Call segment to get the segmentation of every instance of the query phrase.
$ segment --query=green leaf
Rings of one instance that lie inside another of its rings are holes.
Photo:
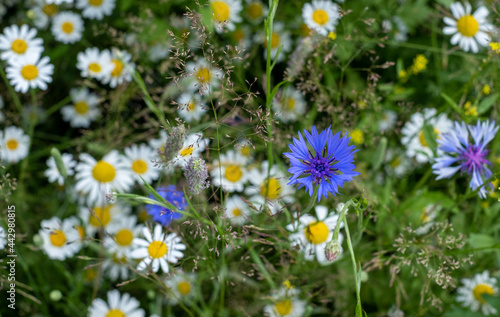
[[[491,236],[486,234],[481,234],[471,233],[468,239],[467,239],[470,246],[474,248],[475,249],[484,248],[488,248],[493,246],[499,242],[498,240]],[[493,251],[495,250],[490,250]]]
[[[478,317],[483,316],[482,314],[477,312],[477,313],[469,311],[462,310],[462,309],[455,306],[456,307],[453,307],[452,311],[447,312],[442,316],[445,317]]]
[[[202,22],[205,27],[206,27],[208,32],[212,32],[214,30],[214,26],[213,13],[212,8],[209,6],[202,6],[199,10],[202,17]]]
[[[437,136],[435,132],[434,133],[434,128],[432,125],[424,124],[423,130],[424,134],[425,141],[426,141],[429,148],[434,152],[435,152],[437,145],[437,140],[436,142]]]
[[[442,98],[446,100],[445,101],[457,111],[457,112],[462,113],[462,111],[456,102],[449,96],[443,92],[444,93],[441,93]]]
[[[483,99],[479,104],[477,108],[477,111],[479,115],[480,115],[488,111],[493,105],[496,101],[500,95],[497,93]]]
[[[382,137],[380,141],[379,145],[374,156],[374,158],[373,162],[374,162],[373,166],[374,170],[377,170],[380,166],[382,163],[385,156],[386,151],[387,147],[387,139],[386,137]]]
[[[54,157],[56,165],[57,168],[62,177],[66,180],[67,175],[67,171],[63,162],[62,157],[60,152],[57,148],[53,147],[51,150],[51,154],[53,158]]]
[[[497,294],[497,296],[495,296],[488,294],[482,294],[481,297],[485,300],[492,306],[498,310],[496,311],[500,310],[500,298]]]

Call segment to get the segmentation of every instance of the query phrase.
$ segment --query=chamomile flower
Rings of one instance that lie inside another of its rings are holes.
[[[386,153],[384,160],[386,164],[385,170],[388,175],[394,175],[400,178],[404,176],[412,167],[411,160],[401,151],[399,151],[389,148]]]
[[[221,33],[225,27],[229,30],[234,30],[235,26],[235,23],[238,23],[242,21],[240,14],[242,9],[242,5],[240,0],[210,0],[210,6],[213,13],[213,17],[217,32]]]
[[[64,177],[60,174],[59,170],[56,165],[56,161],[52,155],[47,161],[47,164],[49,168],[45,170],[44,174],[48,179],[48,181],[52,183],[57,181],[60,186],[64,185]],[[73,155],[68,153],[63,153],[61,156],[67,175],[70,176],[74,174],[74,168],[78,163],[73,159]]]
[[[114,65],[111,61],[111,53],[107,50],[100,52],[99,49],[94,47],[95,48],[88,48],[83,52],[78,53],[77,58],[77,67],[81,72],[81,76],[85,78],[88,77],[94,78],[102,80],[112,72]]]
[[[312,261],[316,258],[321,265],[326,265],[332,263],[325,257],[325,248],[327,244],[332,238],[339,216],[333,212],[329,213],[328,208],[324,206],[319,205],[315,207],[317,217],[307,214],[302,216],[294,223],[287,225],[287,230],[298,232],[291,234],[289,238],[292,244],[292,247],[297,246],[300,248],[300,252],[304,254],[305,259],[308,261]],[[341,247],[343,239],[343,235],[339,232],[338,242]],[[341,223],[340,227],[343,227],[343,223]],[[340,253],[342,253],[342,248],[341,248]]]
[[[177,156],[173,159],[174,163],[174,166],[178,166],[185,167],[185,166],[191,157],[200,157],[202,152],[205,150],[208,145],[209,139],[203,138],[203,134],[201,133],[195,133],[188,135],[184,141],[183,145]]]
[[[408,28],[402,19],[398,16],[394,16],[391,23],[391,20],[384,20],[382,24],[382,27],[386,33],[387,32],[392,33],[393,37],[396,42],[407,42]]]
[[[423,129],[425,124],[432,126],[437,137],[438,140],[444,132],[448,132],[452,126],[452,122],[447,118],[446,114],[443,113],[437,116],[437,110],[426,108],[422,113],[418,112],[412,115],[410,121],[406,123],[402,130],[403,136],[401,140],[402,144],[406,146],[406,153],[409,158],[415,158],[418,163],[426,163],[433,157],[433,153],[426,140]]]
[[[300,290],[293,288],[288,288],[282,287],[277,291],[272,294],[271,299],[273,303],[264,307],[264,315],[270,317],[301,317],[305,313],[306,303],[305,301],[299,299]]]
[[[212,66],[209,62],[202,58],[198,58],[197,62],[191,62],[187,63],[186,67],[186,71],[188,76],[186,79],[186,83],[187,87],[193,91],[198,90],[201,95],[209,94],[220,85],[223,74],[222,70],[218,68]]]
[[[245,50],[249,50],[252,46],[253,42],[253,38],[252,34],[253,34],[251,27],[248,25],[238,25],[236,28],[230,35],[236,44],[236,46],[240,48],[244,48]]]
[[[179,116],[187,122],[200,121],[201,117],[208,111],[208,108],[205,101],[204,102],[199,94],[195,94],[185,93],[180,96],[177,102],[178,106],[177,112]]]
[[[132,297],[127,293],[122,294],[117,290],[112,290],[107,293],[108,303],[99,298],[94,299],[88,313],[88,317],[108,317],[115,316],[138,317],[144,317],[145,313],[143,309],[140,308],[140,302],[136,298]]]
[[[87,195],[87,200],[89,204],[95,203],[100,204],[105,200],[105,196],[112,189],[122,192],[128,191],[133,184],[133,175],[128,164],[124,161],[115,149],[102,158],[101,160],[97,160],[88,154],[84,153],[80,154],[80,162],[76,167],[76,182],[75,189]]]
[[[378,126],[379,131],[384,132],[384,131],[388,131],[394,128],[397,119],[397,115],[395,111],[389,110],[385,110],[383,113],[382,120],[379,121]]]
[[[130,254],[130,258],[142,259],[137,268],[139,270],[144,270],[150,265],[153,272],[157,272],[161,268],[162,272],[169,273],[169,266],[167,262],[175,264],[185,255],[181,252],[187,248],[182,242],[175,232],[167,235],[162,232],[162,225],[158,224],[154,227],[153,236],[148,228],[144,228],[143,233],[145,239],[135,238],[133,241],[135,248]]]
[[[79,223],[77,217],[72,217],[68,218],[63,221],[56,217],[41,221],[41,227],[39,234],[43,241],[42,249],[50,259],[63,260],[71,257],[74,255],[80,250],[81,246],[79,233],[76,227]]]
[[[143,185],[141,178],[146,182],[150,184],[159,177],[160,173],[160,169],[156,168],[153,162],[157,155],[156,151],[149,147],[148,145],[144,144],[136,145],[138,144],[133,144],[133,145],[124,149],[124,154],[123,161],[127,163],[134,175],[134,179],[136,180],[138,184]]]
[[[54,65],[49,64],[50,60],[49,57],[41,57],[37,54],[28,54],[21,57],[11,59],[9,65],[6,69],[6,75],[9,80],[10,78],[10,84],[14,87],[15,91],[25,93],[31,88],[38,88],[42,90],[47,90],[47,84],[52,82],[52,75],[54,71]]]
[[[111,15],[115,7],[115,0],[78,0],[75,6],[79,9],[82,9],[82,16],[86,18],[92,19],[101,20],[106,16]]]
[[[86,206],[80,207],[79,214],[85,225],[86,229],[86,234],[90,237],[92,237],[100,230],[101,226],[107,234],[113,234],[119,231],[123,226],[122,222],[124,217],[128,216],[130,213],[130,207],[122,204],[105,204],[103,205],[97,205],[90,209]]]
[[[169,303],[174,305],[183,300],[193,298],[195,295],[195,283],[197,277],[195,273],[186,273],[179,271],[171,277],[165,280],[166,286],[173,292],[167,296]]]
[[[35,0],[35,6],[33,9],[33,22],[35,26],[39,29],[46,29],[48,25],[50,20],[59,12],[58,6],[54,3],[50,3],[45,0]]]
[[[420,215],[419,216],[420,223],[420,227],[415,230],[415,234],[418,235],[422,235],[427,234],[434,224],[434,220],[437,216],[439,211],[440,211],[441,207],[438,205],[431,204],[422,209],[422,211]]]
[[[139,237],[142,232],[144,226],[137,223],[137,217],[133,215],[125,216],[122,215],[117,218],[117,224],[113,227],[114,234],[111,236],[107,235],[104,242],[106,246],[113,250],[117,251],[119,255],[127,256],[132,249],[132,243],[134,238]],[[115,217],[118,215],[114,215]]]
[[[220,161],[215,161],[213,170],[211,172],[212,181],[215,186],[221,186],[225,191],[232,192],[239,192],[243,191],[243,186],[246,182],[249,175],[246,166],[248,160],[247,157],[241,155],[232,150],[228,150],[225,154],[220,154]]]
[[[474,275],[474,278],[468,279],[464,278],[462,281],[463,286],[459,287],[457,290],[458,295],[456,299],[459,302],[465,307],[469,307],[473,312],[480,311],[483,315],[497,314],[497,310],[493,307],[483,298],[483,294],[494,295],[498,294],[497,280],[494,278],[489,276],[489,271],[484,271],[483,273]]]
[[[455,2],[450,5],[450,8],[453,18],[447,17],[444,18],[444,22],[447,26],[443,27],[443,33],[447,35],[453,35],[450,41],[452,45],[458,44],[460,48],[466,52],[470,50],[476,54],[479,50],[478,44],[481,46],[486,47],[491,39],[488,33],[493,31],[493,25],[487,22],[486,18],[489,13],[486,7],[480,6],[472,15],[471,12],[472,9],[469,3],[462,4],[461,2]]]
[[[252,161],[253,159],[253,153],[254,149],[252,144],[250,140],[246,139],[240,139],[235,146],[237,153],[247,158],[248,162]]]
[[[249,218],[251,213],[250,209],[246,203],[242,200],[240,196],[235,195],[230,197],[226,200],[226,205],[224,210],[225,214],[232,224],[237,225],[241,225],[247,222],[247,218]]]
[[[6,128],[0,135],[0,158],[5,161],[9,163],[15,163],[25,158],[28,154],[30,143],[30,139],[28,135],[25,135],[23,129],[16,127],[12,126]]]
[[[148,52],[148,56],[151,61],[155,63],[165,59],[169,54],[169,51],[170,47],[169,43],[165,43],[161,42],[163,43],[157,43],[149,47]]]
[[[306,24],[310,29],[315,31],[320,34],[326,36],[329,32],[334,31],[339,18],[339,10],[338,5],[328,0],[313,0],[312,3],[308,3],[304,4],[302,11],[302,16]]]
[[[72,4],[74,0],[44,0],[49,4],[53,4],[60,5],[64,3]]]
[[[254,24],[257,24],[263,21],[263,19],[267,16],[268,12],[268,8],[267,7],[261,0],[246,0],[246,7],[244,11],[244,14],[248,21]]]
[[[99,108],[97,107],[99,103],[99,97],[84,87],[79,89],[74,88],[70,90],[70,96],[73,104],[65,106],[61,108],[61,113],[63,117],[63,120],[69,122],[71,127],[78,128],[85,128],[89,127],[91,122],[95,121],[99,116],[101,112]]]
[[[292,42],[291,37],[289,32],[285,30],[285,26],[283,22],[275,22],[273,25],[273,31],[271,37],[271,57],[274,61],[279,48],[282,47],[280,54],[277,61],[279,62],[283,60],[286,53],[292,49]],[[267,58],[267,50],[268,44],[264,32],[256,36],[256,41],[264,44],[264,58]]]
[[[79,14],[74,13],[69,11],[58,13],[53,19],[51,31],[54,36],[56,40],[66,44],[70,43],[74,43],[78,41],[82,38],[82,33],[84,29],[83,21]]]
[[[0,51],[2,51],[0,56],[2,60],[6,60],[8,61],[14,58],[33,56],[37,60],[44,49],[42,45],[43,44],[43,40],[39,38],[35,38],[37,31],[36,29],[30,29],[26,24],[19,27],[17,25],[13,25],[5,28],[0,36]]]
[[[276,117],[281,121],[285,123],[293,122],[300,118],[304,115],[306,109],[306,103],[304,97],[300,91],[294,89],[291,85],[283,90],[277,99],[273,104],[273,109],[276,113]]]
[[[7,235],[5,229],[2,227],[0,227],[0,250],[3,250],[7,244]]]
[[[109,84],[111,88],[113,88],[126,82],[130,82],[132,79],[132,72],[134,71],[135,65],[131,61],[132,56],[127,52],[114,49],[111,56],[111,62],[113,67],[110,73],[109,73],[101,79],[104,84]]]
[[[134,267],[135,263],[121,252],[112,246],[108,246],[107,250],[109,254],[102,263],[102,267],[105,274],[109,279],[113,281],[120,280],[127,280],[130,276],[130,267]]]

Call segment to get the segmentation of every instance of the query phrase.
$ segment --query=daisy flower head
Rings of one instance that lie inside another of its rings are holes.
[[[214,67],[206,60],[200,57],[196,62],[191,62],[187,63],[186,67],[186,71],[188,76],[186,79],[186,83],[189,89],[193,91],[198,90],[201,95],[211,94],[214,90],[219,87],[221,81],[223,76],[223,73],[221,69]]]
[[[108,245],[107,251],[109,255],[106,257],[102,263],[102,268],[104,273],[110,280],[115,281],[119,280],[123,281],[129,279],[130,275],[130,267],[134,267],[136,264],[133,260],[124,255],[122,251],[116,249],[115,247]]]
[[[148,49],[148,56],[151,61],[155,63],[165,59],[169,54],[170,44],[161,42],[153,45]]]
[[[199,94],[183,93],[179,98],[177,102],[178,106],[177,112],[180,117],[188,122],[195,122],[199,121],[202,117],[208,110],[206,103]]]
[[[76,4],[77,8],[82,10],[82,16],[86,18],[91,19],[102,20],[106,16],[111,15],[115,7],[115,0],[78,0]]]
[[[139,317],[144,317],[145,313],[143,309],[140,308],[140,302],[136,298],[132,297],[127,293],[122,294],[117,290],[112,290],[107,293],[108,302],[107,302],[102,299],[98,298],[94,299],[89,309],[88,317],[105,317],[116,316]]]
[[[489,276],[489,271],[484,271],[483,273],[474,275],[474,278],[468,279],[464,278],[462,281],[463,286],[459,287],[457,290],[458,295],[456,299],[459,302],[465,307],[469,307],[473,312],[480,311],[483,315],[497,314],[497,310],[488,303],[486,301],[482,296],[485,294],[497,296],[498,292],[497,281],[495,278]]]
[[[123,161],[127,163],[134,176],[134,178],[138,184],[143,185],[141,178],[146,182],[150,184],[159,177],[160,173],[160,169],[155,167],[153,161],[157,156],[157,152],[147,145],[143,144],[138,145],[134,143],[133,145],[124,149],[124,154]]]
[[[107,50],[100,52],[99,49],[94,47],[95,48],[88,48],[83,52],[78,53],[77,58],[77,67],[81,72],[81,76],[85,78],[89,77],[98,79],[102,80],[112,72],[114,65],[111,60],[111,53]]]
[[[213,17],[216,28],[215,27],[216,32],[221,33],[225,27],[226,28],[232,31],[235,27],[235,23],[238,23],[242,21],[240,14],[242,7],[241,0],[210,0],[210,6],[213,13]]]
[[[166,286],[171,290],[173,294],[169,294],[168,299],[169,303],[174,305],[181,301],[185,299],[192,299],[195,295],[195,283],[197,277],[195,273],[186,273],[179,271],[171,277],[165,280]]]
[[[80,207],[79,214],[84,223],[86,228],[86,232],[89,237],[93,237],[101,228],[108,234],[113,234],[119,231],[123,226],[122,222],[130,213],[131,208],[127,205],[119,204],[104,204],[102,205],[97,205],[90,209],[86,206]]]
[[[79,233],[76,227],[79,223],[77,217],[72,217],[68,218],[63,221],[56,217],[50,218],[52,219],[42,221],[39,233],[43,240],[42,248],[49,258],[59,260],[64,260],[73,256],[80,250],[81,246]]]
[[[25,93],[31,88],[38,88],[42,90],[47,90],[47,84],[52,82],[52,77],[54,70],[54,65],[49,64],[50,60],[49,57],[42,57],[41,59],[39,54],[31,54],[29,55],[25,55],[21,57],[11,59],[6,69],[6,75],[9,80],[10,78],[10,84],[14,87],[15,91]]]
[[[315,208],[317,217],[307,214],[302,216],[294,223],[287,225],[286,229],[295,233],[291,234],[289,238],[293,247],[297,245],[307,261],[314,261],[316,258],[321,265],[326,265],[332,263],[332,262],[328,260],[325,254],[325,248],[328,242],[332,240],[333,235],[339,216],[333,212],[329,213],[328,208],[324,206],[318,205]],[[343,235],[339,232],[338,241],[340,248],[340,255],[343,251],[341,246],[343,241]],[[343,223],[339,226],[343,228]]]
[[[248,21],[249,21],[253,24],[257,24],[263,21],[263,19],[267,16],[268,12],[268,9],[266,5],[260,0],[246,0],[246,7],[244,13]]]
[[[419,216],[420,223],[420,227],[415,230],[415,234],[418,235],[423,235],[427,234],[434,224],[434,219],[437,217],[438,213],[441,209],[442,208],[438,205],[431,204],[423,208],[422,212]]]
[[[74,88],[70,90],[70,96],[73,104],[65,106],[61,108],[61,113],[65,121],[69,122],[70,126],[74,128],[88,128],[91,122],[95,121],[99,116],[101,112],[99,108],[97,107],[99,103],[99,96],[91,92],[85,87],[78,89]]]
[[[194,133],[187,136],[180,150],[173,160],[175,166],[180,166],[184,168],[188,162],[191,157],[200,157],[202,152],[205,150],[208,145],[209,139],[203,138],[203,134],[201,133]]]
[[[491,183],[484,186],[484,181],[492,176],[492,173],[488,167],[492,163],[486,159],[489,152],[486,146],[493,140],[499,128],[494,122],[482,122],[478,121],[476,125],[467,125],[463,122],[461,123],[455,122],[453,127],[447,133],[443,133],[439,140],[438,138],[439,148],[442,152],[433,165],[433,173],[437,175],[436,180],[452,177],[458,171],[468,174],[471,178],[468,186],[473,190],[479,189],[478,195],[482,198],[486,198],[487,191],[485,187],[490,187],[491,190],[495,189]]]
[[[107,235],[104,242],[106,246],[115,251],[117,251],[117,256],[122,255],[127,256],[132,249],[132,242],[135,237],[139,237],[143,229],[143,225],[137,224],[137,217],[133,215],[123,216],[119,217],[114,229],[114,233],[112,237]]]
[[[58,6],[54,3],[50,3],[45,0],[35,0],[35,7],[32,8],[33,16],[33,24],[39,29],[46,29],[48,25],[50,20],[57,14],[59,10]]]
[[[235,146],[236,151],[243,156],[247,157],[248,162],[253,160],[253,155],[252,155],[254,150],[253,146],[250,140],[246,139],[240,139]]]
[[[232,150],[230,150],[225,153],[220,155],[220,161],[214,161],[214,167],[211,172],[212,181],[215,186],[221,186],[225,191],[232,192],[241,192],[244,188],[243,186],[246,182],[248,178],[248,173],[246,166],[248,158]]]
[[[13,25],[5,28],[0,36],[0,51],[2,51],[0,56],[2,60],[8,61],[14,58],[33,56],[37,59],[43,51],[43,40],[39,38],[35,38],[37,31],[36,29],[30,29],[27,24],[20,27]]]
[[[92,205],[93,204],[101,205],[105,200],[105,196],[113,189],[120,192],[127,192],[132,186],[134,181],[130,166],[125,162],[116,150],[114,150],[104,156],[101,160],[97,160],[88,154],[84,153],[80,154],[80,162],[76,167],[76,182],[75,189],[87,195],[87,202]]]
[[[51,32],[54,36],[56,40],[66,44],[78,42],[82,37],[82,33],[84,29],[83,21],[79,14],[74,13],[69,11],[58,13],[53,19]]]
[[[44,174],[48,179],[50,183],[57,182],[60,186],[64,185],[64,177],[61,175],[56,163],[55,159],[52,155],[47,161],[47,165],[49,168],[45,170]],[[68,153],[63,153],[61,156],[64,167],[66,171],[66,175],[70,176],[74,174],[74,168],[78,163],[73,159],[73,155]]]
[[[238,25],[236,28],[230,35],[236,46],[244,48],[247,50],[251,48],[253,43],[253,36],[252,28],[248,25]]]
[[[5,161],[9,163],[15,163],[25,158],[28,154],[30,143],[30,139],[28,135],[26,135],[22,129],[17,127],[12,126],[6,128],[0,135],[0,158]]]
[[[393,129],[395,125],[397,119],[397,115],[395,111],[389,110],[385,110],[383,114],[382,119],[379,121],[378,126],[379,131],[383,132],[386,131]]]
[[[306,24],[310,29],[315,31],[320,34],[326,36],[329,32],[334,31],[339,18],[340,18],[338,5],[328,0],[313,0],[312,3],[308,3],[304,4],[302,11],[302,16]]]
[[[183,215],[172,210],[161,206],[147,204],[146,209],[147,213],[152,216],[154,221],[155,221],[166,227],[169,225],[172,220],[180,219]],[[157,193],[169,203],[175,206],[179,210],[183,211],[187,206],[186,200],[182,191],[178,191],[174,185],[167,185],[169,186],[160,187],[156,189]],[[151,193],[148,198],[155,199]]]
[[[127,52],[118,50],[114,48],[111,55],[111,63],[113,66],[110,72],[100,80],[105,84],[109,84],[112,89],[126,82],[130,82],[132,79],[132,73],[134,70],[135,65],[131,61],[132,56]]]
[[[399,178],[403,177],[407,172],[411,170],[412,166],[411,160],[401,151],[399,151],[389,148],[386,152],[384,160],[386,164],[385,170],[388,175],[394,175]]]
[[[48,4],[53,4],[60,5],[64,3],[72,4],[74,0],[46,0],[44,1]]]
[[[304,97],[301,92],[297,90],[291,86],[289,86],[283,90],[279,97],[273,104],[273,109],[276,113],[276,117],[281,121],[285,123],[293,122],[304,115],[306,108],[306,103]]]
[[[299,317],[303,316],[306,307],[306,303],[298,297],[300,290],[293,288],[282,287],[271,295],[271,299],[273,303],[264,307],[264,312],[265,316],[272,317]]]
[[[291,166],[288,171],[293,174],[289,181],[288,185],[299,184],[298,188],[305,187],[309,191],[309,195],[313,196],[314,188],[318,189],[317,197],[319,202],[322,194],[326,198],[329,192],[334,195],[338,192],[338,188],[343,186],[345,182],[351,181],[353,177],[360,174],[354,171],[353,154],[358,151],[353,145],[348,146],[350,139],[345,133],[344,137],[340,137],[340,132],[334,135],[333,134],[330,127],[318,134],[316,127],[314,125],[312,129],[312,134],[304,129],[307,144],[299,131],[299,139],[293,138],[293,144],[289,144],[290,152],[284,153],[285,156],[290,159]]]
[[[241,225],[247,222],[247,218],[249,218],[251,214],[250,208],[248,206],[241,198],[240,196],[235,195],[230,197],[226,200],[226,205],[224,211],[226,216],[230,221],[234,225]]]
[[[285,28],[285,24],[282,22],[275,22],[273,25],[273,30],[271,36],[271,57],[274,61],[279,48],[283,47],[277,60],[279,62],[283,60],[285,56],[285,53],[289,52],[292,48],[292,42],[290,34]],[[267,51],[268,43],[264,33],[256,35],[256,42],[263,43],[264,47],[264,58],[267,58]]]
[[[481,5],[472,15],[471,10],[472,10],[471,5],[467,2],[463,4],[460,2],[455,2],[450,5],[450,8],[453,18],[447,17],[443,18],[446,25],[443,29],[443,33],[447,35],[453,35],[450,41],[452,45],[458,44],[460,48],[466,52],[470,50],[476,54],[479,50],[478,44],[481,46],[486,47],[491,39],[488,33],[493,31],[494,27],[486,19],[489,13],[487,8]]]
[[[7,244],[7,235],[5,229],[2,227],[0,227],[0,250],[3,250]]]
[[[161,268],[162,272],[169,273],[169,266],[167,262],[175,264],[185,255],[181,252],[187,248],[182,242],[175,232],[167,235],[162,232],[162,225],[156,223],[152,235],[148,228],[144,228],[143,233],[145,239],[135,238],[133,241],[135,248],[130,255],[131,258],[142,259],[137,268],[139,270],[144,270],[151,265],[152,272],[157,272]]]

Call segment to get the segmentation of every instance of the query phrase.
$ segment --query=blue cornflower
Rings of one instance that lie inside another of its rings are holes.
[[[293,137],[293,144],[288,144],[291,151],[283,154],[290,159],[291,165],[288,171],[293,174],[288,185],[299,184],[299,189],[304,186],[309,190],[309,196],[313,195],[315,185],[319,185],[318,197],[319,202],[322,194],[326,198],[330,191],[334,196],[338,191],[338,186],[343,187],[344,182],[351,181],[353,177],[360,174],[352,170],[356,167],[353,163],[353,154],[357,151],[353,145],[348,146],[350,138],[347,138],[347,134],[340,138],[340,131],[334,136],[330,128],[322,131],[319,135],[315,126],[313,126],[311,135],[308,131],[304,130],[304,134],[309,144],[305,142],[299,131],[299,140]]]
[[[487,121],[482,123],[478,121],[476,126],[463,123],[454,122],[454,127],[446,133],[443,133],[438,141],[439,145],[438,149],[444,152],[436,159],[436,163],[432,166],[434,174],[438,175],[437,180],[452,177],[459,169],[462,173],[466,173],[472,177],[469,183],[469,187],[473,190],[479,189],[479,196],[484,199],[486,196],[486,190],[484,185],[484,180],[490,178],[492,173],[488,167],[491,163],[486,158],[489,152],[486,146],[494,137],[499,128],[493,120],[492,124]],[[493,186],[490,182],[489,187],[493,190]],[[454,166],[450,166],[455,163],[459,165]],[[469,134],[473,140],[469,140]]]
[[[164,226],[168,226],[172,220],[180,219],[183,216],[179,213],[171,210],[157,205],[146,205],[147,213],[153,217],[153,220],[163,225]],[[183,211],[187,205],[184,195],[183,191],[177,191],[175,185],[169,185],[165,187],[160,187],[156,189],[157,193],[162,197],[168,202],[178,208],[178,209]],[[155,199],[151,193],[148,198]]]

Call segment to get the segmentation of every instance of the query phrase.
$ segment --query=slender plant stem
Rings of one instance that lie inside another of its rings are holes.
[[[351,256],[351,261],[352,261],[354,277],[356,293],[357,302],[356,309],[356,317],[362,317],[362,309],[360,295],[360,284],[358,280],[358,273],[356,260],[355,258],[355,254],[352,245],[351,238],[348,226],[347,220],[344,218],[344,228],[346,232],[346,236],[348,248]]]
[[[2,67],[0,67],[0,75],[2,78],[9,91],[9,93],[20,115],[22,114],[22,105],[19,98],[17,94],[12,87],[9,82],[7,78],[2,64]]]

